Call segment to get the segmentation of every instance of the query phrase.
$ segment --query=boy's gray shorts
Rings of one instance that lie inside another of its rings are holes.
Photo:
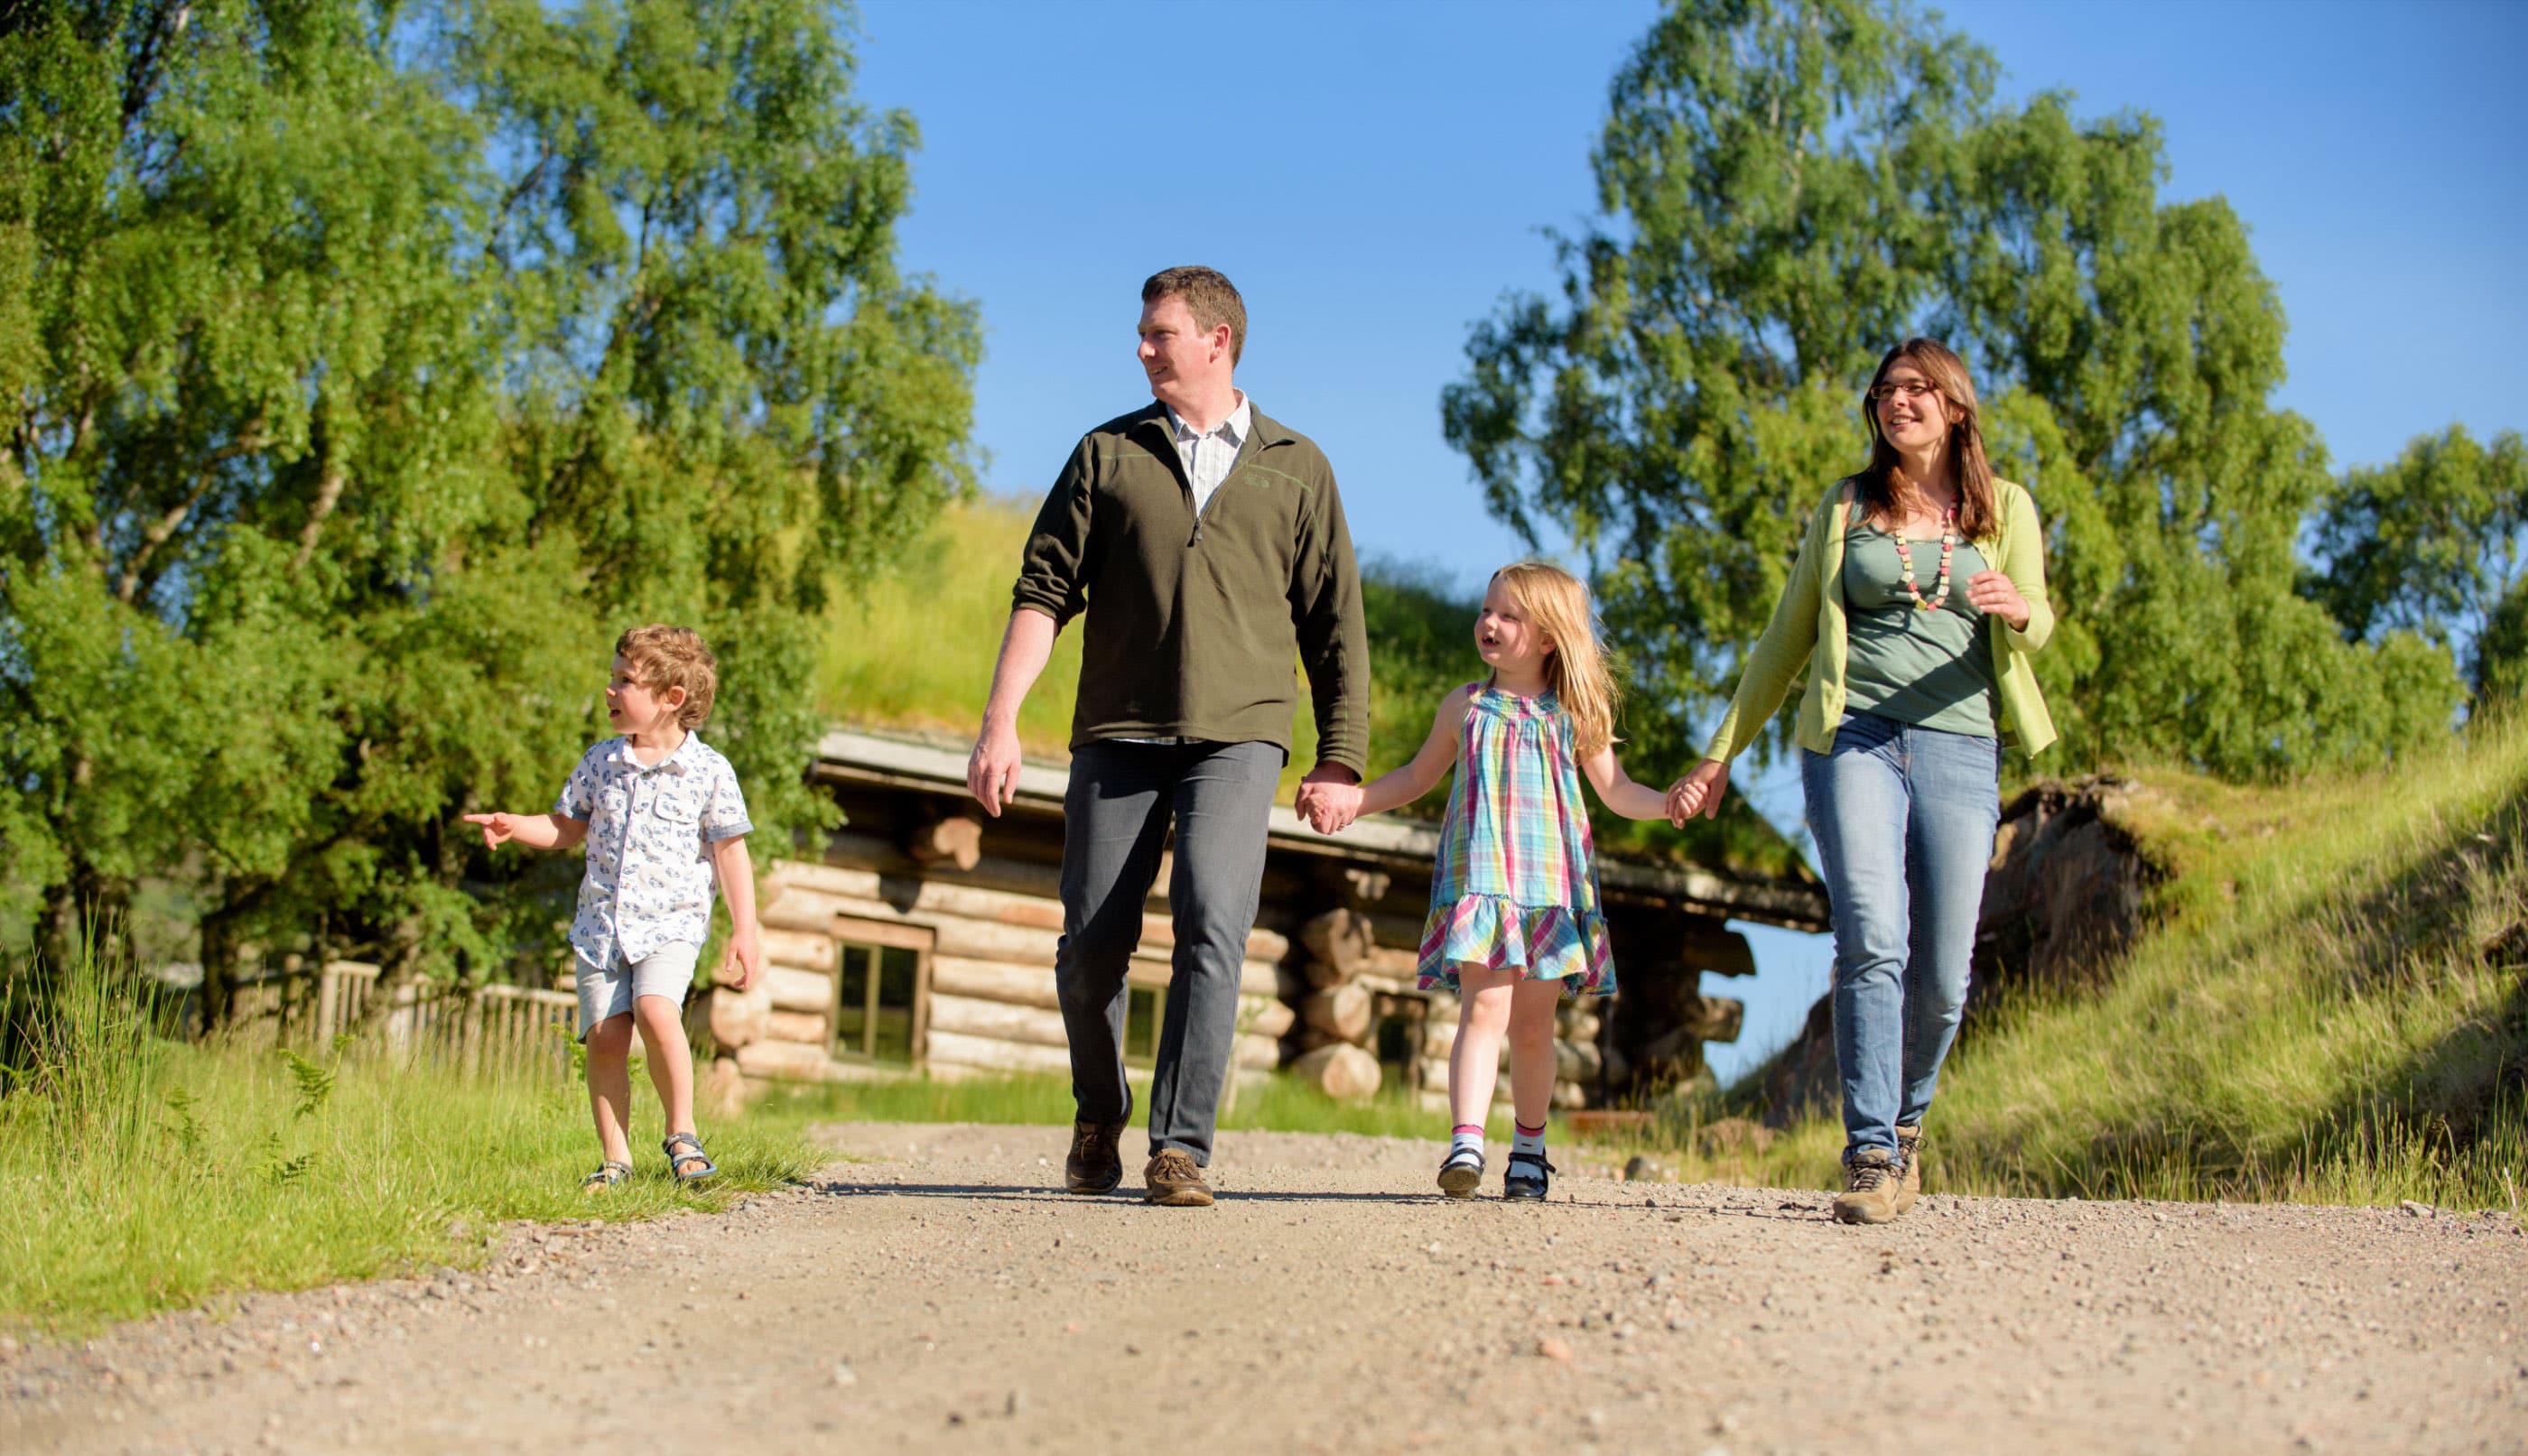
[[[680,1009],[684,1005],[702,947],[688,943],[670,943],[656,950],[649,958],[626,968],[618,959],[611,966],[600,967],[582,956],[577,958],[578,1038],[584,1043],[592,1027],[614,1016],[632,1014],[636,996],[661,996]]]

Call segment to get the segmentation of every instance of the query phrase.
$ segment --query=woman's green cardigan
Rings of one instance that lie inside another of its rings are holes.
[[[1855,484],[1847,479],[1831,489],[1813,513],[1794,569],[1767,626],[1747,661],[1731,705],[1703,756],[1725,763],[1742,752],[1777,710],[1803,665],[1819,658],[1807,680],[1794,734],[1801,748],[1830,754],[1845,709],[1848,635],[1842,573],[1845,534]],[[2015,631],[1997,615],[1987,614],[2003,740],[2033,755],[2053,744],[2056,734],[2028,660],[2048,641],[2055,621],[2045,587],[2042,529],[2030,494],[2015,483],[1994,481],[1997,527],[1990,537],[1973,544],[2010,579],[2031,609],[2027,627]]]

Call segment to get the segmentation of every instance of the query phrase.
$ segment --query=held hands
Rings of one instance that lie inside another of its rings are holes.
[[[1364,794],[1352,771],[1339,764],[1321,763],[1302,780],[1294,799],[1294,808],[1319,834],[1336,834],[1349,826],[1359,816]]]
[[[1714,817],[1725,794],[1729,770],[1725,762],[1706,759],[1687,775],[1677,780],[1667,792],[1666,805],[1669,818],[1675,827],[1682,828],[1686,820],[1696,816]]]
[[[2030,608],[2009,577],[2000,571],[1986,570],[1975,574],[1968,582],[1968,601],[1981,612],[2000,617],[2015,631],[2025,631],[2030,617]]]

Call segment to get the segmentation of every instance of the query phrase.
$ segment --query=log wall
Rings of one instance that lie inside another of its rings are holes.
[[[843,1080],[867,1074],[867,1067],[833,1055],[838,927],[853,921],[886,928],[888,942],[928,946],[914,1064],[941,1076],[1070,1070],[1053,968],[1062,923],[1058,876],[1044,865],[977,854],[968,869],[946,857],[925,865],[872,836],[836,835],[821,861],[774,860],[758,888],[767,972],[748,993],[716,987],[698,1002],[688,1023],[714,1049],[720,1079]],[[1238,1069],[1250,1072],[1276,1068],[1294,1014],[1278,997],[1279,962],[1290,953],[1286,937],[1260,927],[1249,938],[1240,980],[1240,1032],[1234,1057]],[[1163,987],[1170,977],[1174,931],[1161,903],[1144,915],[1142,939],[1128,972],[1135,985]]]

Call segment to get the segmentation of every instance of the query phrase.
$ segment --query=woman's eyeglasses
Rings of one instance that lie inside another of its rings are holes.
[[[1925,396],[1939,393],[1937,387],[1928,381],[1907,380],[1908,381],[1884,382],[1869,388],[1868,396],[1872,402],[1881,402],[1900,394],[1910,402],[1919,401]]]

